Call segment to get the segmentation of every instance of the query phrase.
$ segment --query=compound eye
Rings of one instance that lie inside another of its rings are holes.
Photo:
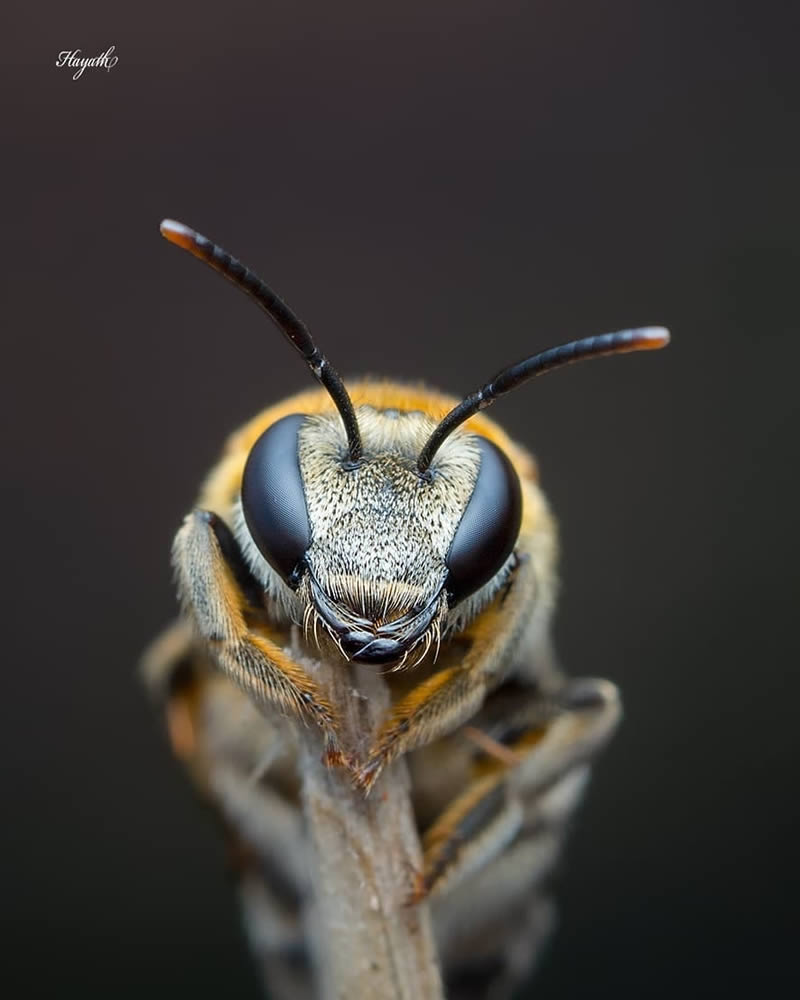
[[[521,489],[518,477],[508,457],[491,442],[484,438],[477,437],[482,459],[472,495],[457,529],[447,557],[448,577],[445,585],[451,607],[478,590],[498,572],[514,549],[520,529],[522,509]]]
[[[302,414],[286,416],[268,428],[257,440],[251,450],[244,469],[241,492],[243,513],[248,528],[260,552],[275,571],[293,588],[299,583],[298,574],[310,541],[310,528],[298,452],[298,431],[305,418]]]

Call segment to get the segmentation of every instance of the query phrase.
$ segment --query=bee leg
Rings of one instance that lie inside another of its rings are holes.
[[[288,761],[283,756],[283,728],[260,714],[253,702],[215,667],[185,618],[171,625],[145,652],[140,669],[152,696],[163,706],[173,752],[185,765],[203,802],[213,809],[225,834],[229,874],[236,881],[246,935],[269,996],[279,1000],[312,1000],[312,963],[305,938],[305,910],[310,893],[306,847],[301,810]]]
[[[274,1000],[313,1000],[315,993],[312,961],[306,937],[307,930],[302,910],[289,906],[275,891],[269,876],[264,874],[257,864],[233,868],[238,881],[238,891],[246,938],[262,979],[266,995]]]
[[[491,904],[492,923],[480,919],[473,924],[469,918],[484,910],[484,888],[497,897],[504,890],[513,894],[519,883],[510,882],[508,878],[525,877],[525,863],[516,857],[519,849],[514,847],[486,870],[486,879],[468,883],[471,893],[467,898],[459,894],[460,913],[452,912],[439,920],[440,907],[433,905],[437,944],[443,967],[446,993],[449,1000],[475,1000],[489,997],[493,1000],[505,1000],[524,995],[518,991],[530,978],[538,959],[556,924],[555,906],[547,896],[529,890],[523,898],[518,897],[499,908]],[[481,906],[476,908],[475,901],[480,900]]]
[[[454,879],[464,878],[480,868],[509,844],[520,828],[523,817],[522,803],[512,797],[502,775],[491,775],[476,781],[452,803],[428,830],[423,837],[423,868],[415,877],[409,904],[417,903],[428,897],[434,890],[441,891]]]
[[[523,820],[511,843],[492,857],[485,846],[483,854],[484,866],[476,871],[457,867],[457,848],[451,848],[452,867],[430,886],[431,901],[437,945],[445,972],[447,995],[459,1000],[480,995],[509,1000],[528,979],[555,923],[555,911],[545,883],[557,863],[570,818],[580,801],[588,779],[591,759],[612,734],[621,713],[616,689],[606,681],[574,680],[546,697],[509,682],[492,695],[476,723],[491,740],[477,745],[490,752],[477,752],[473,764],[477,782],[483,781],[488,789],[490,774],[506,784],[508,798],[522,803]],[[432,827],[431,832],[450,814],[452,828],[469,807],[470,786]],[[507,752],[497,755],[490,743],[499,742]],[[518,763],[506,764],[513,753]]]
[[[163,708],[169,741],[175,755],[191,768],[197,748],[193,706],[201,675],[207,675],[210,666],[197,645],[190,623],[184,619],[178,619],[169,625],[145,650],[140,663],[140,673],[151,697]]]
[[[151,695],[159,701],[165,698],[180,681],[181,675],[190,671],[193,648],[193,638],[191,626],[184,619],[178,619],[165,628],[147,648],[141,657],[140,670],[142,679]]]
[[[332,764],[338,759],[337,722],[333,709],[311,677],[275,642],[248,626],[245,616],[248,605],[246,590],[248,575],[233,535],[220,517],[208,511],[197,510],[188,515],[177,535],[173,547],[173,559],[179,595],[200,636],[207,644],[215,661],[228,677],[262,706],[273,706],[297,718],[315,721],[324,731],[327,739],[327,757]]]
[[[373,786],[383,768],[398,756],[441,737],[452,731],[472,717],[480,708],[489,692],[498,684],[529,622],[536,595],[536,585],[532,559],[523,557],[519,562],[509,585],[461,636],[468,644],[466,653],[460,665],[442,669],[421,683],[393,707],[378,733],[364,765],[355,775],[356,783],[367,793]]]
[[[518,694],[514,712],[484,733],[506,753],[495,755],[481,743],[473,765],[475,779],[443,812],[423,836],[423,869],[416,879],[410,902],[448,891],[491,862],[514,840],[534,836],[538,844],[528,848],[531,866],[538,879],[556,861],[558,840],[553,831],[560,829],[578,802],[587,776],[586,764],[610,737],[621,715],[616,687],[604,680],[580,679],[566,682],[560,690],[545,697],[533,690],[520,705]],[[493,708],[490,702],[478,724],[490,720]]]

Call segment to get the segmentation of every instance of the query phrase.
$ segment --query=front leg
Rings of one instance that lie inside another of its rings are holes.
[[[467,643],[467,651],[460,665],[443,669],[420,684],[394,706],[378,733],[363,767],[356,774],[356,782],[367,792],[371,789],[384,767],[393,760],[415,748],[429,743],[451,732],[473,716],[480,708],[489,692],[500,682],[533,611],[536,594],[533,560],[523,557],[519,561],[511,582],[459,637]]]
[[[315,682],[276,642],[250,628],[246,620],[248,596],[252,596],[254,584],[247,571],[232,533],[223,520],[211,512],[196,510],[187,517],[176,537],[173,547],[173,559],[179,595],[185,610],[219,666],[236,684],[261,705],[274,706],[293,717],[315,722],[326,732],[328,761],[335,762],[339,757],[336,718],[332,707]]]

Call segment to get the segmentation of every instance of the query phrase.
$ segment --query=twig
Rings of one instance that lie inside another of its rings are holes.
[[[318,733],[311,727],[300,732],[303,799],[312,847],[312,880],[316,906],[310,922],[321,1000],[441,1000],[443,993],[427,904],[407,905],[413,872],[421,867],[421,852],[410,803],[408,772],[402,760],[389,767],[368,798],[354,788],[346,770],[329,768],[321,761],[322,743]],[[310,666],[342,715],[342,735],[344,748],[362,754],[365,743],[390,704],[386,683],[376,671],[354,666],[316,662]],[[293,655],[301,659],[302,651],[296,646]]]

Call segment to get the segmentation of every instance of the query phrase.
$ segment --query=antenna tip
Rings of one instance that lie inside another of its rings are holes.
[[[661,349],[669,344],[671,338],[669,330],[664,327],[655,326],[642,328],[636,331],[636,343],[638,349],[649,350]]]
[[[186,250],[193,251],[197,244],[198,234],[189,227],[177,221],[170,219],[164,219],[160,225],[160,231],[162,236],[170,242]]]

